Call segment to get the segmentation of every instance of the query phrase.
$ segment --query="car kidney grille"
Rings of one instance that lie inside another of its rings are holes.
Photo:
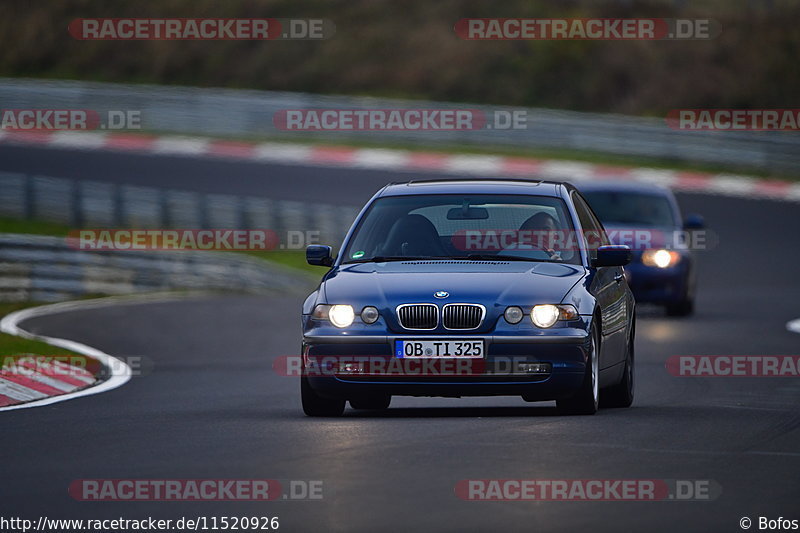
[[[406,329],[436,329],[438,321],[438,309],[436,305],[432,304],[410,304],[397,307],[398,316],[401,326]]]
[[[484,316],[485,310],[483,306],[475,304],[446,304],[443,310],[443,320],[445,328],[454,330],[458,329],[462,330],[479,328]]]

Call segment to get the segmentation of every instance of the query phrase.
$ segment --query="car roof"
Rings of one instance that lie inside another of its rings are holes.
[[[390,183],[376,196],[380,197],[428,194],[520,194],[555,197],[559,197],[563,194],[561,188],[574,189],[572,185],[565,182],[525,179],[507,179],[475,178],[471,179],[454,179],[414,180],[402,183]]]
[[[580,192],[619,192],[640,193],[653,194],[665,196],[673,196],[670,189],[661,185],[650,183],[631,181],[598,180],[594,181],[581,182],[577,187]]]

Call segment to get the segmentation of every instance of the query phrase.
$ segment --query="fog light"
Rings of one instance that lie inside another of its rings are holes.
[[[518,371],[523,373],[532,374],[544,374],[550,372],[550,363],[518,363]]]
[[[363,322],[367,324],[371,324],[377,321],[379,317],[379,312],[377,308],[372,306],[364,307],[360,315]]]
[[[516,306],[510,306],[505,310],[504,317],[506,321],[510,324],[516,324],[520,322],[523,318],[524,314],[521,308]]]
[[[355,374],[364,372],[364,368],[363,363],[357,362],[339,362],[338,372],[344,374]]]

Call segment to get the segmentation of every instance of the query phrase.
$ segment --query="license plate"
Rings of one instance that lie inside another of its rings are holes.
[[[395,355],[399,358],[484,358],[484,344],[483,340],[465,339],[429,339],[421,340],[414,339],[410,340],[395,340]]]

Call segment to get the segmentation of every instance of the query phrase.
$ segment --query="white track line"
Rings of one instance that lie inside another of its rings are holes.
[[[1,407],[0,411],[37,407],[105,392],[121,386],[128,382],[132,375],[132,370],[125,362],[90,346],[70,340],[33,334],[20,328],[18,324],[27,319],[65,312],[103,307],[120,304],[150,303],[175,300],[190,297],[202,297],[202,294],[182,295],[156,293],[146,295],[113,297],[90,300],[64,302],[25,309],[11,313],[0,320],[0,331],[8,334],[36,340],[73,351],[99,360],[106,369],[112,370],[110,378],[90,387],[74,392],[32,401],[23,404]]]
[[[85,302],[68,302],[25,309],[10,314],[0,319],[0,331],[9,334],[40,341],[76,352],[97,359],[105,367],[115,369],[110,378],[93,386],[70,393],[40,399],[22,404],[2,407],[0,411],[37,407],[85,396],[101,393],[118,387],[126,383],[131,378],[131,369],[126,363],[90,346],[70,340],[33,334],[22,329],[17,325],[22,321],[36,317],[90,307],[91,301]]]
[[[800,318],[787,322],[786,327],[789,331],[794,332],[800,334]]]

